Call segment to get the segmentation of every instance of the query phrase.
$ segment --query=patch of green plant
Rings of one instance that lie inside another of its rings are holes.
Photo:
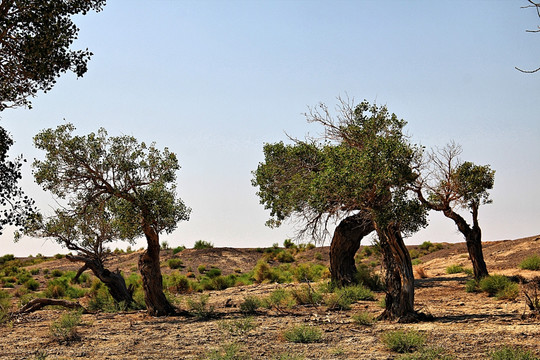
[[[304,285],[299,288],[290,290],[290,292],[296,303],[300,305],[317,305],[322,303],[323,299],[322,295],[310,286],[308,285]]]
[[[425,342],[425,335],[413,330],[397,330],[384,333],[382,336],[382,340],[388,349],[400,353],[408,353],[413,352],[422,348]]]
[[[540,256],[536,255],[532,255],[524,260],[519,265],[521,269],[528,270],[539,271],[540,269]]]
[[[0,325],[6,323],[10,318],[10,312],[11,304],[10,299],[11,297],[8,292],[1,290],[0,291]]]
[[[524,350],[518,347],[506,346],[488,353],[491,360],[540,360],[540,358],[536,356],[530,351]]]
[[[32,278],[29,278],[24,284],[24,285],[27,289],[31,291],[37,291],[40,285],[38,281]]]
[[[181,259],[177,258],[172,258],[168,260],[168,264],[169,268],[174,269],[184,268],[183,262]]]
[[[173,249],[173,255],[175,255],[180,252],[184,251],[186,248],[185,246],[181,245]]]
[[[14,255],[12,254],[7,254],[0,257],[0,265],[2,265],[6,263],[15,259]]]
[[[55,298],[62,298],[66,297],[72,299],[76,299],[81,297],[85,295],[86,291],[77,286],[70,286],[70,278],[66,276],[61,277],[55,278],[49,281],[46,288],[44,292],[44,297]]]
[[[416,249],[410,249],[409,252],[411,259],[416,259],[422,255],[421,252]]]
[[[55,341],[62,342],[69,342],[81,339],[80,338],[77,331],[77,327],[81,322],[81,312],[77,311],[63,314],[59,319],[53,322],[50,326],[50,334]]]
[[[55,254],[54,257],[56,259],[61,259],[65,257],[65,255],[61,254],[57,253],[59,254]]]
[[[355,324],[363,326],[371,326],[376,322],[376,318],[371,314],[365,311],[352,315],[352,319],[353,319]]]
[[[35,268],[35,269],[30,270],[31,275],[38,275],[40,273],[40,269],[39,268]]]
[[[257,325],[252,317],[244,317],[239,319],[227,320],[222,321],[219,323],[219,327],[226,331],[229,334],[233,336],[240,336],[244,335],[250,331],[257,327]]]
[[[320,264],[306,263],[302,263],[294,268],[293,273],[295,279],[300,282],[314,282],[319,281],[323,277],[323,273],[328,270],[326,266]]]
[[[51,275],[54,277],[60,277],[64,274],[63,273],[62,271],[58,269],[54,269],[53,271],[52,269]]]
[[[211,269],[206,272],[206,276],[209,276],[207,277],[212,278],[220,276],[222,273],[221,269],[220,269],[216,267],[212,267]]]
[[[203,294],[198,297],[198,299],[194,299],[190,298],[187,299],[187,303],[189,308],[194,314],[198,319],[204,320],[212,318],[215,314],[215,307],[208,304],[209,299],[209,295]]]
[[[513,293],[519,296],[519,287],[516,283],[512,283],[510,279],[505,276],[496,274],[494,275],[488,276],[480,280],[479,287],[482,291],[487,292],[491,296],[495,296],[501,299],[510,299],[506,297]]]
[[[297,325],[290,328],[283,333],[283,336],[287,341],[297,343],[309,343],[320,342],[322,338],[322,331],[319,327],[305,325]]]
[[[453,357],[444,353],[444,349],[427,347],[429,348],[423,348],[416,352],[411,354],[405,354],[398,357],[398,360],[453,360]]]
[[[429,241],[424,241],[423,243],[418,246],[418,248],[422,250],[429,251],[429,249],[433,247],[433,243],[432,243]]]
[[[162,241],[160,245],[160,249],[162,250],[166,250],[170,249],[169,243],[166,241]]]
[[[464,272],[464,269],[462,265],[456,264],[454,264],[447,267],[446,268],[446,273],[449,274],[453,274],[460,273]]]
[[[254,273],[253,275],[254,279],[257,283],[268,282],[278,282],[279,276],[269,264],[265,261],[260,259],[254,269]]]
[[[285,239],[283,243],[283,245],[286,249],[295,248],[296,246],[296,245],[293,241],[292,239]]]
[[[306,358],[302,355],[294,354],[292,354],[288,352],[286,353],[281,353],[273,356],[272,359],[273,360],[303,360]]]
[[[277,260],[282,263],[291,263],[295,261],[295,259],[293,255],[290,251],[286,250],[288,251],[283,251],[278,253],[276,256],[276,260]]]
[[[417,258],[415,260],[414,258],[411,262],[413,266],[417,265],[422,264],[422,260],[421,260]]]
[[[359,264],[357,267],[357,271],[355,277],[356,282],[365,286],[374,291],[384,290],[384,283],[380,275],[374,273],[373,269],[370,269],[367,265],[363,264]]]
[[[202,240],[197,240],[194,244],[194,249],[205,249],[212,248],[214,247],[213,243]]]
[[[279,288],[270,293],[271,294],[262,300],[262,306],[269,308],[274,308],[279,311],[283,311],[287,308],[293,307],[296,303],[289,292],[284,289]]]
[[[239,308],[242,313],[247,314],[254,314],[261,305],[261,301],[258,297],[254,296],[246,296],[241,304],[240,302]]]
[[[469,293],[478,292],[479,290],[478,281],[475,279],[470,279],[466,282],[465,289],[466,287],[466,292]]]
[[[249,360],[249,356],[242,354],[241,350],[242,350],[241,346],[236,343],[229,343],[221,346],[221,348],[212,350],[203,355],[200,359],[209,360]]]
[[[325,299],[325,303],[330,309],[343,310],[350,310],[352,303],[362,300],[375,300],[374,293],[369,289],[362,285],[350,285],[352,286],[337,287],[332,294],[328,295]]]
[[[194,290],[194,286],[193,286],[191,281],[186,276],[181,274],[177,272],[173,272],[168,276],[164,276],[164,287],[168,289],[172,292],[179,293],[185,293],[190,292]]]

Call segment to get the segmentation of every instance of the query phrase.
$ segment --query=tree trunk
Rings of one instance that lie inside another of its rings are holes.
[[[84,262],[84,266],[79,270],[74,280],[76,281],[85,269],[90,269],[96,277],[106,285],[115,302],[119,303],[123,301],[127,307],[133,300],[132,296],[133,290],[127,287],[124,279],[119,270],[112,272],[105,268],[103,262],[99,259],[93,258],[93,259],[82,256],[77,256],[67,255],[66,257],[71,261],[80,261]]]
[[[485,277],[489,276],[486,264],[484,260],[482,246],[481,237],[481,233],[480,228],[474,228],[466,235],[466,241],[469,257],[472,263],[475,279],[479,280]]]
[[[354,257],[360,246],[361,239],[373,231],[374,227],[371,221],[366,221],[359,213],[348,217],[341,221],[339,225],[335,229],[330,248],[330,269],[332,281],[340,286],[347,285],[356,282],[355,276],[357,271]]]
[[[391,225],[383,229],[377,229],[386,269],[386,286],[387,288],[385,310],[379,318],[398,320],[401,322],[407,322],[419,320],[419,314],[414,311],[414,278],[410,256],[402,238],[400,231]]]
[[[163,316],[176,314],[176,310],[167,299],[163,291],[163,285],[160,264],[160,255],[159,235],[149,226],[143,226],[148,246],[147,250],[142,253],[139,259],[138,265],[142,278],[143,287],[148,314],[152,316]]]

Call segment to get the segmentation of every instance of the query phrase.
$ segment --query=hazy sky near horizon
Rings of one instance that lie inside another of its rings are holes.
[[[162,237],[172,246],[191,245],[199,238],[218,246],[245,247],[269,246],[294,235],[293,225],[273,230],[264,226],[269,214],[260,204],[251,183],[252,172],[263,159],[262,148],[265,142],[287,141],[286,133],[295,137],[320,134],[321,128],[306,122],[303,112],[322,101],[333,109],[339,95],[388,105],[389,110],[408,122],[406,129],[412,140],[427,147],[442,146],[453,139],[463,147],[462,159],[492,166],[496,171],[493,204],[481,208],[479,218],[484,241],[510,239],[540,234],[540,113],[540,74],[522,74],[513,67],[528,69],[540,67],[540,34],[524,32],[540,25],[540,20],[533,9],[520,9],[527,1],[147,1],[110,0],[103,11],[75,18],[81,34],[73,48],[88,48],[94,53],[87,74],[79,80],[72,74],[64,74],[50,93],[40,93],[33,101],[33,109],[5,110],[0,121],[16,141],[10,154],[23,154],[30,161],[25,165],[22,185],[45,213],[55,206],[55,200],[34,184],[29,163],[44,156],[32,146],[32,137],[41,130],[71,121],[77,128],[76,134],[86,134],[104,126],[111,135],[129,135],[177,153],[182,168],[178,173],[178,194],[192,209],[191,220],[180,224],[173,234]],[[407,243],[463,241],[454,224],[440,214],[432,214],[430,226],[407,239]],[[15,245],[10,230],[1,237],[1,253],[27,254],[67,252],[49,240],[25,238]]]

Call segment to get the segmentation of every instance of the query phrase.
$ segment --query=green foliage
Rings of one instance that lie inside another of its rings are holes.
[[[257,325],[252,317],[243,317],[243,318],[219,322],[219,326],[229,334],[233,336],[240,336],[244,335],[255,328]]]
[[[540,360],[540,358],[536,356],[530,351],[524,350],[518,347],[514,347],[506,346],[488,353],[491,360]]]
[[[206,272],[206,276],[208,276],[210,278],[214,278],[220,276],[222,273],[221,269],[220,269],[216,267],[212,267],[211,269]]]
[[[24,284],[24,285],[28,290],[32,291],[36,291],[39,287],[40,286],[39,282],[32,278],[30,279],[28,279]]]
[[[190,309],[198,319],[204,320],[212,318],[215,315],[214,306],[208,305],[209,295],[201,295],[196,299],[188,298],[187,303]]]
[[[53,339],[59,342],[68,342],[73,341],[81,339],[80,338],[77,332],[77,327],[81,322],[81,312],[76,311],[63,314],[59,320],[53,322],[50,326],[50,333]]]
[[[302,263],[295,267],[293,271],[294,278],[300,282],[313,282],[318,281],[322,278],[324,273],[328,269],[323,265],[319,264],[307,263]]]
[[[495,296],[499,299],[515,299],[519,294],[519,288],[518,284],[511,282],[511,280],[505,276],[495,274],[484,278],[479,281],[479,287],[482,291],[486,292],[491,296]]]
[[[475,279],[469,279],[466,283],[466,292],[471,293],[479,291],[479,284],[477,280]]]
[[[0,265],[6,264],[5,263],[15,259],[14,255],[12,254],[7,254],[0,257]]]
[[[186,293],[190,292],[194,290],[195,286],[186,276],[181,274],[177,272],[174,272],[167,276],[164,277],[164,287],[168,289],[169,291],[179,293]]]
[[[339,288],[335,288],[334,293],[326,297],[325,302],[327,306],[331,309],[345,310],[349,310],[354,302],[362,300],[366,300],[371,301],[376,299],[372,291],[362,285],[353,285]]]
[[[168,260],[168,264],[169,268],[174,269],[176,269],[184,267],[183,262],[181,259],[177,258],[172,258]]]
[[[429,241],[424,241],[421,245],[417,246],[422,250],[429,251],[429,249],[433,247],[433,244]]]
[[[276,257],[277,260],[282,263],[291,263],[295,261],[295,259],[293,255],[290,251],[282,251],[277,254]]]
[[[410,330],[407,331],[399,330],[384,333],[382,336],[382,340],[388,349],[400,353],[409,353],[417,350],[423,347],[425,340],[425,336],[418,332]]]
[[[206,353],[202,359],[207,360],[248,360],[249,358],[241,353],[241,348],[239,344],[234,343],[224,344],[221,349],[215,349]]]
[[[536,271],[540,270],[540,256],[536,255],[532,255],[524,260],[519,265],[521,269],[531,270]]]
[[[175,255],[180,252],[181,252],[186,249],[186,247],[182,245],[180,246],[179,246],[173,249],[173,255]]]
[[[44,292],[45,297],[52,298],[62,298],[66,297],[72,299],[80,298],[86,294],[86,291],[82,289],[77,286],[70,286],[70,278],[66,276],[62,276],[51,280],[48,283],[45,291]]]
[[[170,249],[170,247],[167,241],[165,241],[165,240],[161,242],[160,247],[161,250],[166,250]]]
[[[63,273],[61,270],[57,269],[53,269],[53,271],[51,273],[52,276],[55,277],[60,277],[64,274]]]
[[[252,296],[246,296],[241,304],[240,302],[239,308],[242,313],[247,314],[254,314],[261,305],[261,301],[258,297]]]
[[[367,312],[361,312],[356,314],[352,315],[352,319],[354,320],[354,323],[363,326],[372,326],[376,321],[375,317],[371,314]]]
[[[298,325],[290,328],[283,333],[283,336],[287,341],[297,343],[309,343],[320,342],[322,338],[322,330],[317,327],[313,326],[303,325]]]
[[[355,278],[356,282],[367,287],[374,291],[384,290],[384,284],[383,280],[380,275],[373,272],[374,271],[364,264],[359,264],[357,267],[357,273],[355,274]]]
[[[198,268],[197,267],[199,273],[204,274],[206,271],[206,266],[204,265],[199,265]]]
[[[287,249],[296,247],[295,243],[290,239],[285,239],[283,243],[283,246]]]
[[[464,272],[464,269],[462,265],[456,264],[454,264],[447,267],[446,268],[446,273],[449,274],[453,274],[460,273]]]
[[[263,299],[262,305],[267,308],[273,308],[279,311],[283,311],[287,308],[293,307],[296,303],[290,292],[289,292],[282,288],[278,288],[273,291],[269,296]]]
[[[213,243],[202,240],[197,240],[194,244],[194,249],[205,249],[212,248],[214,247]]]
[[[10,301],[11,297],[8,292],[4,291],[5,290],[0,290],[0,325],[6,323],[10,318],[10,313],[11,303]]]
[[[323,299],[322,295],[310,286],[308,285],[304,285],[299,288],[293,289],[290,292],[296,303],[300,305],[318,305],[322,303]]]

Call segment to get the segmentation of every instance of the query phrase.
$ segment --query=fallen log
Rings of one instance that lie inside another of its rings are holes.
[[[88,311],[81,305],[77,302],[75,302],[59,299],[42,298],[38,298],[30,301],[18,311],[14,314],[25,314],[33,312],[41,309],[48,305],[55,306],[61,306],[66,308],[73,309],[82,310],[83,313],[88,313]]]

